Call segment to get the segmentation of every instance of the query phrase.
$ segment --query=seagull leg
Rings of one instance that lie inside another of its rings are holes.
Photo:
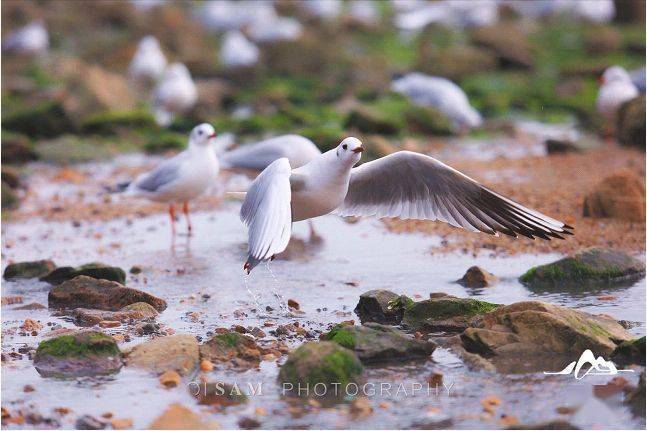
[[[187,223],[188,227],[188,235],[191,236],[192,234],[192,225],[190,219],[189,212],[189,208],[188,203],[186,200],[183,204],[183,211],[186,218]]]
[[[169,214],[170,218],[171,226],[172,237],[174,238],[176,233],[175,226],[175,209],[174,204],[170,204],[169,207]]]

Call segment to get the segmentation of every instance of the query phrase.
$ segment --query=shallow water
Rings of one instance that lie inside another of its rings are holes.
[[[295,236],[303,240],[301,247],[293,249],[293,260],[276,260],[270,264],[275,280],[264,264],[256,268],[247,282],[261,303],[261,312],[245,289],[242,267],[245,257],[246,231],[237,218],[238,202],[226,202],[220,209],[193,215],[195,237],[178,236],[172,249],[166,216],[155,215],[128,221],[122,218],[108,222],[82,222],[81,226],[33,220],[25,223],[3,223],[3,262],[50,258],[60,265],[76,265],[94,260],[129,268],[134,265],[142,266],[143,274],[128,277],[127,285],[161,296],[170,305],[156,320],[174,330],[208,338],[207,332],[233,324],[261,326],[267,319],[278,324],[297,320],[308,328],[324,329],[331,323],[357,318],[352,312],[362,291],[385,288],[420,299],[436,291],[507,304],[526,299],[539,299],[639,323],[630,330],[638,336],[645,334],[645,279],[623,288],[571,293],[532,292],[517,281],[517,277],[531,266],[552,261],[559,255],[528,255],[495,258],[488,255],[433,254],[440,238],[410,234],[389,234],[379,221],[365,219],[353,224],[331,215],[313,221],[317,238],[311,238],[307,222],[294,225]],[[331,409],[308,407],[306,414],[291,414],[276,382],[277,364],[262,361],[260,369],[245,372],[219,371],[212,376],[240,386],[247,393],[247,384],[262,385],[262,394],[253,396],[247,405],[229,407],[222,413],[197,405],[186,388],[162,389],[155,377],[145,372],[126,368],[112,377],[63,380],[40,377],[29,359],[16,360],[2,367],[2,405],[12,409],[33,405],[42,415],[57,418],[63,426],[71,427],[80,414],[99,415],[109,411],[119,418],[133,418],[135,427],[145,427],[173,401],[177,401],[226,427],[235,427],[240,416],[256,417],[266,428],[399,428],[412,427],[499,428],[502,414],[516,416],[522,424],[564,418],[581,427],[644,428],[644,420],[634,420],[618,398],[599,400],[593,396],[592,387],[612,379],[608,376],[589,376],[578,382],[570,376],[545,376],[540,373],[505,375],[469,371],[457,356],[442,347],[433,353],[433,361],[367,368],[367,382],[375,384],[376,394],[370,396],[374,412],[364,417],[354,416],[345,404]],[[35,337],[18,335],[13,329],[29,317],[74,328],[73,323],[43,311],[18,311],[3,305],[3,352],[9,352],[25,344],[35,347],[48,327]],[[24,303],[35,301],[46,305],[48,285],[35,281],[3,282],[2,295],[24,294]],[[455,283],[470,265],[480,265],[502,278],[496,286],[482,289],[469,289]],[[285,316],[280,309],[272,289],[300,303],[304,316]],[[482,415],[481,401],[486,395],[495,395],[503,401],[492,419]],[[426,378],[433,372],[441,372],[448,388],[427,388]],[[560,415],[554,410],[561,406],[581,407],[574,415]],[[73,412],[61,418],[52,412],[57,407],[69,407]],[[638,372],[622,374],[633,383],[638,379]],[[198,321],[186,317],[187,312],[202,312]],[[122,344],[122,349],[146,339],[135,336],[131,343]],[[595,298],[601,295],[612,295],[616,298],[606,302]],[[22,393],[26,383],[35,386],[35,392]],[[255,408],[262,407],[268,414],[256,415]],[[265,312],[266,304],[278,311]]]

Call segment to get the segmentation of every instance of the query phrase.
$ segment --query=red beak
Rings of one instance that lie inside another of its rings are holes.
[[[216,133],[215,132],[208,136],[209,138],[210,139],[214,138],[216,137]]]
[[[599,76],[598,78],[598,82],[600,85],[604,84],[605,81],[603,76]]]
[[[364,151],[364,148],[360,146],[361,147],[358,147],[352,150],[352,152],[356,153],[360,153]]]

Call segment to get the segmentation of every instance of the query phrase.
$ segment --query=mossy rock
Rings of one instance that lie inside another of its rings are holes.
[[[298,387],[304,391],[308,388],[308,395],[315,395],[315,385],[319,384],[327,389],[326,395],[334,395],[335,385],[337,389],[337,395],[344,397],[346,386],[351,383],[359,383],[362,377],[363,367],[361,362],[354,352],[334,342],[324,341],[320,342],[310,342],[303,344],[290,354],[287,361],[282,365],[277,379],[283,384],[283,388],[287,391],[291,389],[295,394],[299,396]],[[324,392],[322,387],[319,393]]]
[[[36,106],[23,109],[13,113],[2,120],[2,124],[3,128],[21,133],[31,137],[55,137],[65,133],[75,132],[76,128],[74,123],[67,113],[62,104],[54,101],[55,102],[44,102]]]
[[[522,28],[516,25],[508,23],[503,23],[497,25],[477,28],[472,31],[470,36],[475,45],[491,49],[498,59],[499,63],[502,68],[512,68],[529,69],[533,67],[534,61],[532,46]]]
[[[539,301],[524,301],[500,307],[488,313],[474,317],[470,322],[470,326],[460,336],[465,350],[490,358],[498,370],[506,369],[510,372],[530,372],[534,370],[550,370],[577,357],[588,349],[604,357],[610,357],[619,343],[634,339],[619,322],[609,317],[596,315]]]
[[[214,382],[208,382],[197,384],[192,384],[188,385],[189,390],[194,397],[197,398],[199,404],[203,405],[220,406],[224,407],[242,404],[248,402],[248,398],[238,386],[219,381]]]
[[[35,149],[39,159],[44,161],[62,165],[104,160],[109,159],[112,155],[112,149],[107,145],[102,145],[105,143],[96,140],[83,138],[75,135],[64,135],[53,139],[41,142]]]
[[[122,367],[122,355],[114,339],[108,335],[95,331],[81,331],[71,334],[65,334],[49,340],[42,341],[38,347],[34,359],[34,365],[39,373],[45,377],[56,376],[66,377],[115,373]]]
[[[437,136],[447,136],[455,134],[451,121],[441,112],[431,107],[415,106],[413,105],[406,108],[404,115],[408,130],[415,133],[426,134]]]
[[[643,150],[645,150],[646,134],[646,124],[645,120],[646,106],[646,101],[645,96],[640,96],[623,104],[619,109],[617,115],[617,124],[616,126],[618,142],[623,145]]]
[[[32,261],[13,263],[8,265],[4,270],[3,277],[6,280],[11,280],[23,278],[23,279],[30,278],[37,278],[49,273],[56,267],[53,261],[49,260],[40,260],[36,261]]]
[[[436,346],[433,342],[414,338],[395,328],[375,323],[368,323],[362,326],[337,325],[321,338],[327,341],[332,341],[355,352],[361,361],[366,364],[373,363],[379,363],[428,358],[433,352]]]
[[[388,290],[381,289],[368,291],[360,295],[359,301],[354,311],[359,316],[361,323],[374,322],[386,324],[400,324],[405,308],[413,303],[413,300],[403,295],[399,295]]]
[[[53,285],[57,285],[63,282],[74,278],[81,275],[91,277],[97,279],[103,279],[117,282],[123,284],[126,282],[126,274],[124,270],[118,267],[111,266],[101,263],[94,262],[75,267],[60,267],[39,278],[43,281],[47,282]]]
[[[403,326],[414,330],[459,332],[463,330],[468,326],[469,320],[475,316],[489,312],[499,307],[500,305],[469,298],[460,298],[442,293],[436,293],[428,300],[418,301],[406,307],[402,321]]]
[[[614,362],[623,366],[634,364],[645,366],[646,360],[646,341],[645,336],[630,341],[626,341],[618,345],[611,356],[611,358]]]
[[[486,49],[465,45],[454,45],[446,47],[440,47],[436,45],[426,44],[421,44],[419,48],[416,70],[429,75],[444,77],[453,81],[459,81],[469,76],[476,74],[495,70],[498,62],[496,56],[490,51]]]
[[[216,363],[228,363],[243,368],[250,368],[258,366],[261,356],[260,348],[251,337],[232,331],[216,335],[200,346],[200,354],[202,359],[206,359]]]
[[[157,129],[158,127],[155,122],[154,118],[150,112],[146,110],[134,110],[130,111],[111,111],[95,114],[84,120],[81,126],[82,133],[101,134],[115,134],[125,129]]]
[[[574,255],[566,257],[555,262],[532,268],[520,277],[521,282],[532,287],[558,289],[563,287],[570,288],[580,288],[585,289],[590,286],[632,282],[645,276],[645,264],[623,252],[604,248],[593,247],[582,251]]]
[[[1,206],[3,210],[10,210],[14,209],[18,207],[20,201],[15,191],[3,180],[1,183]]]
[[[161,153],[174,150],[181,150],[185,148],[187,144],[187,139],[185,134],[163,131],[158,133],[152,133],[146,136],[145,139],[143,148],[148,153]]]
[[[354,129],[364,133],[370,133],[390,135],[398,134],[403,129],[403,125],[399,118],[390,116],[388,113],[380,111],[376,106],[358,106],[351,111],[343,126],[348,129]]]

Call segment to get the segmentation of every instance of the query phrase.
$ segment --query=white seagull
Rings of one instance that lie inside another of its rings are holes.
[[[293,168],[297,168],[306,164],[320,155],[320,151],[312,141],[305,137],[299,135],[289,134],[274,137],[256,143],[244,145],[232,150],[219,154],[219,160],[222,168],[242,168],[260,171],[264,169],[277,159],[286,158],[288,162]]]
[[[401,151],[354,168],[364,149],[359,138],[347,137],[336,148],[326,152],[302,167],[293,170],[286,158],[275,161],[252,182],[240,212],[241,219],[248,227],[248,258],[243,268],[249,273],[261,261],[270,260],[286,248],[290,238],[292,222],[310,219],[333,212],[343,216],[370,216],[425,220],[439,220],[467,230],[495,235],[499,232],[515,237],[519,234],[531,238],[537,237],[549,240],[551,237],[563,239],[562,234],[571,235],[572,227],[526,207],[494,192],[458,171],[429,156],[407,151]]]
[[[136,79],[144,79],[154,81],[158,79],[163,74],[167,64],[167,61],[158,41],[156,37],[148,35],[142,38],[138,45],[137,49],[129,66],[129,74]]]
[[[413,72],[393,81],[391,87],[393,91],[407,96],[414,103],[424,106],[433,107],[446,115],[457,129],[466,129],[478,127],[482,124],[482,116],[470,104],[466,95],[461,88],[450,80],[441,77],[429,76],[421,73]]]
[[[175,204],[182,204],[184,213],[187,221],[189,234],[191,234],[192,228],[189,216],[189,202],[203,194],[216,180],[219,172],[219,165],[212,142],[216,135],[214,128],[209,124],[204,123],[195,127],[191,132],[189,138],[188,148],[175,156],[164,161],[153,170],[140,176],[132,182],[119,184],[118,188],[127,196],[143,197],[156,202],[168,203],[171,222],[172,234],[175,235]]]
[[[160,126],[167,126],[171,124],[175,114],[181,114],[191,109],[197,101],[198,95],[197,89],[186,66],[181,63],[172,63],[165,71],[154,91],[153,107],[156,120]]]
[[[624,103],[638,96],[639,92],[626,70],[619,66],[612,66],[606,70],[600,79],[601,84],[596,102],[596,108],[600,114],[609,120],[614,118],[619,107]]]
[[[247,39],[240,31],[233,31],[225,34],[220,49],[219,57],[222,64],[226,67],[232,68],[252,66],[258,62],[260,51],[258,47]]]
[[[47,30],[42,20],[34,21],[27,25],[13,31],[3,38],[2,45],[3,50],[15,52],[22,54],[39,54],[47,51],[49,44],[49,39]]]

